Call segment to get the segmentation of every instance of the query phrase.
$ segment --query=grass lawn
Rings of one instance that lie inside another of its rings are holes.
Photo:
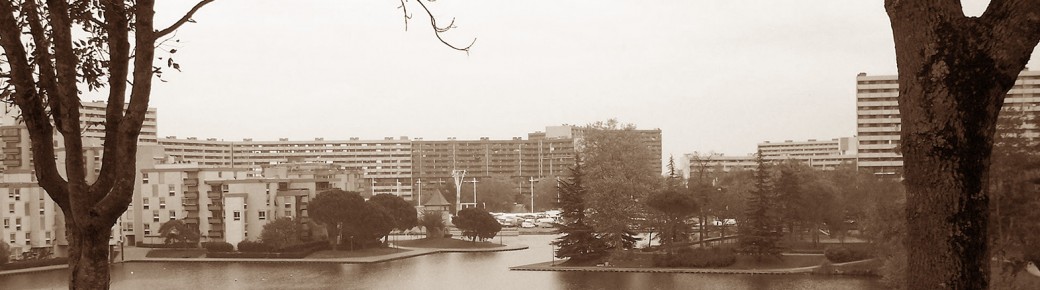
[[[351,251],[342,251],[324,250],[315,252],[305,258],[325,259],[340,258],[366,257],[386,255],[409,251],[410,250],[391,248],[382,247],[380,248],[373,248]]]
[[[467,248],[485,248],[504,247],[501,244],[489,242],[475,242],[464,240],[449,238],[434,238],[432,239],[421,239],[405,241],[401,241],[396,244],[402,246],[420,248],[448,248],[452,249]]]
[[[207,249],[154,249],[149,251],[146,255],[146,257],[153,258],[199,258],[205,255]]]

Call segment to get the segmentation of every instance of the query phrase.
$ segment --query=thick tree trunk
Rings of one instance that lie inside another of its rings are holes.
[[[110,285],[110,271],[108,258],[109,254],[109,238],[111,234],[111,227],[91,228],[87,227],[79,228],[69,226],[67,236],[69,247],[70,280],[69,289],[108,289]]]
[[[1038,4],[1028,1],[993,1],[981,17],[965,17],[959,1],[887,0],[885,4],[892,24],[899,75],[899,111],[901,119],[901,137],[907,195],[907,288],[912,289],[986,289],[989,276],[989,252],[986,238],[989,201],[985,191],[996,121],[1006,93],[1011,88],[1040,37]]]

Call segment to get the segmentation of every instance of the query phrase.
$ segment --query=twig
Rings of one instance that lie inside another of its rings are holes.
[[[193,21],[191,18],[197,11],[205,5],[210,3],[215,0],[203,0],[198,3],[188,12],[181,18],[176,22],[170,26],[164,29],[158,31],[155,36],[156,38],[160,38],[170,33],[189,21]]]
[[[442,38],[441,33],[445,32],[454,27],[454,17],[447,27],[442,28],[437,26],[436,18],[422,0],[416,0],[427,13],[430,18],[431,26],[434,28],[435,34],[439,41],[451,48],[456,50],[469,52],[469,49],[472,47],[476,40],[476,38],[468,45],[464,47],[458,47],[448,42]]]

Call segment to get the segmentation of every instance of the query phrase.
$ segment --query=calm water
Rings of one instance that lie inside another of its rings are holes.
[[[430,255],[382,263],[362,265],[318,264],[180,263],[129,263],[116,265],[113,269],[113,288],[118,289],[454,289],[836,289],[884,289],[876,280],[859,277],[789,275],[738,275],[692,274],[543,272],[509,271],[507,267],[548,261],[551,257],[550,236],[505,237],[505,243],[521,243],[531,246],[528,250],[493,253],[451,253]],[[66,289],[66,270],[24,274],[0,276],[0,289]]]

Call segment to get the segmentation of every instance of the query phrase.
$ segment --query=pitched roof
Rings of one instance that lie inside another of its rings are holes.
[[[440,191],[438,190],[432,197],[423,204],[423,206],[450,206],[451,204],[447,202]]]

